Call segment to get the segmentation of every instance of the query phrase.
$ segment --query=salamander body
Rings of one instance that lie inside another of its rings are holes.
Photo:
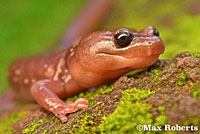
[[[95,87],[104,84],[117,78],[123,74],[133,70],[150,66],[156,62],[160,54],[164,53],[164,45],[157,30],[153,26],[149,26],[140,31],[123,28],[118,29],[93,32],[83,37],[74,45],[69,49],[61,51],[51,55],[42,56],[38,56],[17,60],[10,66],[9,77],[12,86],[21,96],[20,98],[27,100],[36,100],[41,106],[50,111],[63,122],[67,122],[67,118],[66,114],[74,112],[81,108],[83,109],[87,108],[87,100],[82,98],[78,99],[74,102],[70,102],[64,103],[61,99],[67,98],[83,91],[88,88]]]

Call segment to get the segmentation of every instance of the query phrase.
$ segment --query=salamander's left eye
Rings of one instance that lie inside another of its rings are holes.
[[[127,30],[123,30],[119,31],[119,32],[115,34],[114,39],[115,43],[122,47],[125,47],[129,45],[133,39],[132,33],[131,35]]]

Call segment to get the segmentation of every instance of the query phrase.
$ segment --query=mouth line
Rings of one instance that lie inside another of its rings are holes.
[[[140,57],[149,57],[159,55],[163,53],[160,53],[152,54],[148,56],[136,56],[128,57],[124,57],[121,55],[114,54],[103,52],[98,52],[97,55],[101,55],[102,57],[102,55],[107,56],[114,56],[126,59],[128,59]]]

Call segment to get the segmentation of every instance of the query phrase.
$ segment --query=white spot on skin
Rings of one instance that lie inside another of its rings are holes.
[[[21,72],[18,68],[16,71],[15,69],[15,74],[18,75],[20,75]]]
[[[36,79],[32,79],[32,83],[35,83],[36,81]]]
[[[68,73],[68,70],[66,68],[65,73]]]
[[[72,52],[71,52],[70,56],[73,56],[74,55],[74,51]]]
[[[53,65],[51,65],[47,68],[47,72],[44,74],[48,77],[52,77],[52,76],[54,73]]]
[[[56,72],[53,79],[55,80],[53,81],[57,81],[58,79],[59,73],[62,73],[62,69],[61,69],[64,64],[65,63],[63,58],[61,58],[58,63],[57,67]]]
[[[53,110],[59,107],[60,106],[62,106],[58,104],[51,98],[47,98],[46,97],[45,102],[51,107],[50,110]]]
[[[65,75],[60,78],[63,80],[67,77]]]
[[[49,72],[53,72],[51,71],[53,70],[52,67],[50,67],[46,70]]]
[[[58,73],[61,73],[63,71],[60,69],[59,68]]]
[[[47,68],[49,66],[46,64],[45,63],[44,68]]]
[[[68,74],[67,77],[64,82],[66,83],[71,79],[71,75]]]
[[[25,84],[28,84],[29,83],[29,79],[25,78],[24,81]]]
[[[75,50],[72,48],[71,47],[70,52],[73,52]]]

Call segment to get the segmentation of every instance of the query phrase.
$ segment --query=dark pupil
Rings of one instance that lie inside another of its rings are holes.
[[[114,37],[114,39],[115,43],[122,47],[128,46],[131,42],[133,39],[132,35],[130,33],[126,32],[122,32],[124,31],[117,33]]]
[[[124,40],[128,38],[127,37],[126,35],[122,35],[120,38],[120,40]]]

